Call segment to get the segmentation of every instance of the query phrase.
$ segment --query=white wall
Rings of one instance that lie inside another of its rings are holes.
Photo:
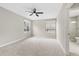
[[[68,9],[72,4],[63,4],[63,5],[59,14],[57,17],[57,40],[61,43],[61,47],[62,46],[65,53],[68,53],[69,51],[69,47],[68,34],[68,30],[69,22],[68,24],[69,20]]]
[[[56,37],[55,38],[56,34],[56,31],[54,31],[50,33],[46,32],[46,24],[50,23],[51,21],[53,24],[53,20],[56,21],[56,19],[50,19],[46,20],[41,20],[33,21],[33,35],[36,36],[42,37],[53,38],[55,39]]]
[[[13,41],[17,40],[21,38],[25,38],[26,36],[26,38],[30,36],[31,36],[31,32],[29,33],[24,33],[24,21],[22,20],[26,19],[18,15],[16,15],[16,14],[9,11],[1,7],[0,8],[0,45]],[[27,18],[26,20],[28,20]]]

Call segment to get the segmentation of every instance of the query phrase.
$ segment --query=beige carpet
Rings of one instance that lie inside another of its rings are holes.
[[[25,39],[14,44],[13,44],[3,47],[0,48],[0,55],[5,56],[60,56],[65,55],[62,50],[60,46],[56,40],[57,39],[51,39],[36,37],[31,37],[33,38]]]

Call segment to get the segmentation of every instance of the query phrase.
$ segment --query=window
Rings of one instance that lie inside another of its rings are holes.
[[[48,21],[46,24],[46,31],[49,33],[55,32],[56,30],[56,20],[52,20],[54,21]]]
[[[24,20],[24,31],[25,33],[30,31],[30,21]]]

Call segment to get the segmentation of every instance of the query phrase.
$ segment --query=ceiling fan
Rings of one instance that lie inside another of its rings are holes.
[[[34,13],[38,18],[39,16],[39,14],[43,14],[43,12],[37,12],[37,9],[35,8],[33,8],[32,11],[26,11],[24,12],[29,12],[31,14],[28,16],[32,16]]]

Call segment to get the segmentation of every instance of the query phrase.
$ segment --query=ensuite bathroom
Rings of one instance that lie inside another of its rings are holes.
[[[68,32],[69,38],[69,42],[70,52],[74,55],[79,55],[78,53],[79,51],[78,52],[79,46],[79,16],[74,16],[76,17],[70,17],[69,24],[69,34]]]
[[[69,22],[68,20],[69,24],[68,32],[69,42],[69,49],[71,54],[74,55],[79,56],[79,3],[74,3],[74,5],[72,5],[72,6],[69,10]]]
[[[75,16],[77,17],[72,17],[70,18],[69,29],[69,35],[70,41],[75,43],[78,44],[79,44],[79,16]]]

